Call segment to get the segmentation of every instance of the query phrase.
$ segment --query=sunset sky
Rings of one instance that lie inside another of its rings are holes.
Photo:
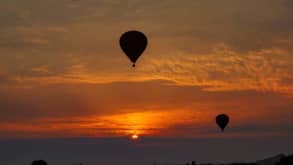
[[[245,138],[257,145],[261,143],[259,139],[269,139],[273,142],[281,141],[283,147],[271,147],[268,153],[275,154],[283,152],[292,152],[293,122],[293,0],[258,0],[254,1],[234,0],[126,0],[0,0],[0,134],[1,144],[10,144],[1,141],[43,139],[61,139],[72,138],[84,141],[84,139],[109,139],[112,145],[117,144],[124,146],[126,142],[119,143],[115,139],[128,139],[134,134],[149,140],[140,145],[137,150],[148,154],[149,145],[168,150],[169,143],[182,149],[189,143],[196,146],[201,138],[209,146],[208,140],[224,140],[220,145],[244,144]],[[143,31],[148,38],[149,45],[134,68],[119,46],[119,39],[122,33],[129,30]],[[215,116],[220,113],[226,113],[232,119],[223,135],[215,123]],[[221,158],[215,157],[215,161],[241,160],[247,158],[236,155],[235,159]],[[184,157],[174,158],[170,161],[181,161]],[[173,139],[174,142],[162,142],[162,139]],[[228,139],[242,139],[230,143]],[[207,156],[198,159],[208,161]],[[0,148],[0,153],[4,153],[6,149]],[[184,139],[189,141],[182,145]]]

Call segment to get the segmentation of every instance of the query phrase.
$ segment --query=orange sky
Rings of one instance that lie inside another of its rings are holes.
[[[226,0],[222,2],[195,1],[187,0],[179,4],[176,0],[162,1],[130,1],[124,3],[108,0],[95,1],[91,0],[79,1],[55,0],[42,2],[13,0],[0,3],[1,16],[0,35],[0,137],[20,138],[43,137],[120,137],[136,134],[144,136],[167,137],[211,137],[218,136],[219,130],[215,124],[215,116],[220,113],[230,114],[231,120],[226,136],[260,136],[264,135],[289,136],[292,129],[293,105],[293,59],[292,52],[293,36],[291,3],[287,0],[278,1],[272,0],[260,0],[252,4],[238,0]],[[121,33],[133,29],[142,31],[147,35],[149,42],[148,48],[138,62],[136,68],[132,68],[130,62],[120,49],[118,41]]]

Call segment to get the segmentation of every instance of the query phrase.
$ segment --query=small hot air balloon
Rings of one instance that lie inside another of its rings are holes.
[[[225,114],[219,114],[216,118],[216,122],[219,127],[220,127],[223,132],[225,128],[229,122],[229,116]]]
[[[147,47],[147,39],[145,35],[141,32],[137,31],[129,31],[124,33],[123,33],[121,37],[120,38],[120,46],[121,48],[131,61],[133,63],[133,67],[135,67],[135,64],[138,59]]]

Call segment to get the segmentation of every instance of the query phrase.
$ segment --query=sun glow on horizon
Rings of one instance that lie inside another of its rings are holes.
[[[113,115],[106,116],[101,118],[106,124],[104,126],[109,128],[109,131],[113,128],[113,133],[119,135],[125,135],[129,136],[133,139],[139,138],[139,135],[152,135],[152,136],[161,134],[160,130],[165,129],[165,135],[169,134],[168,128],[171,128],[176,125],[191,124],[196,126],[196,123],[203,123],[202,119],[205,118],[203,114],[189,110],[174,110],[166,111],[158,110],[156,111],[148,111],[132,113],[128,113]]]
[[[138,140],[139,138],[140,137],[136,134],[133,134],[131,137],[132,140]]]

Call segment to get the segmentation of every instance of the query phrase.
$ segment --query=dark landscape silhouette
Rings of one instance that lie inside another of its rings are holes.
[[[42,160],[35,160],[30,164],[33,165],[47,165],[46,161]]]
[[[182,163],[183,164],[175,164],[178,165],[293,165],[293,154],[289,155],[279,154],[279,155],[261,160],[255,161],[255,162],[237,163],[219,163],[221,164],[215,163],[201,163],[197,164],[196,161],[187,162],[186,164]],[[44,160],[35,160],[30,164],[33,165],[50,165]],[[153,165],[173,165],[171,164],[158,164],[154,162]],[[76,163],[78,164],[72,164],[75,165],[84,165],[80,163]]]

